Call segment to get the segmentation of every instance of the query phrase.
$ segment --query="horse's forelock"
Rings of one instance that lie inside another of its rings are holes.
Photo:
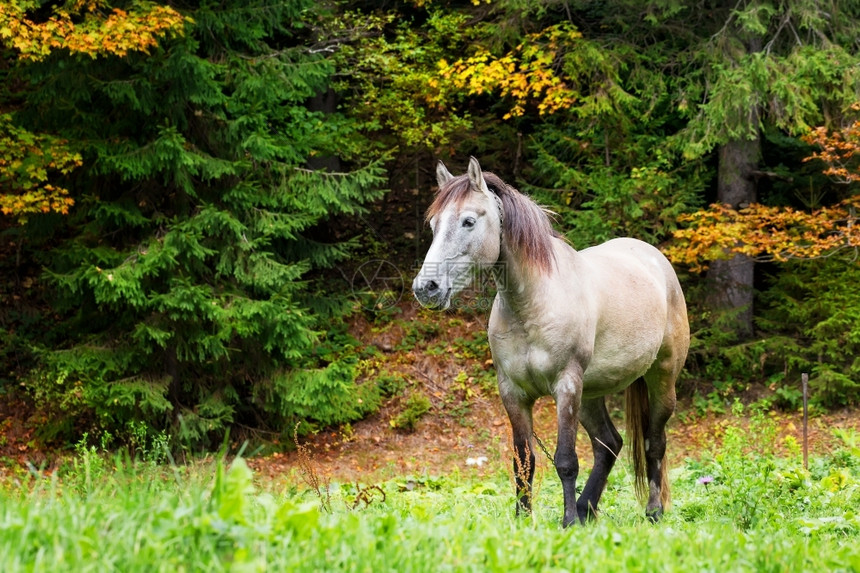
[[[462,175],[453,178],[440,188],[428,209],[424,219],[429,222],[435,216],[442,212],[451,203],[459,204],[463,202],[471,191],[469,181],[467,175]]]
[[[542,272],[551,272],[554,262],[551,238],[556,235],[553,229],[547,212],[532,200],[504,182],[501,178],[490,172],[483,172],[484,179],[490,191],[498,196],[502,203],[503,215],[503,224],[502,233],[510,248],[522,257],[524,263]],[[426,213],[427,222],[446,209],[449,205],[462,203],[472,191],[467,175],[460,175],[452,179],[441,187]]]

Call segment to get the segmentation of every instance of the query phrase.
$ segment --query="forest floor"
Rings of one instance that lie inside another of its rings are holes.
[[[425,477],[447,475],[453,472],[482,474],[509,465],[512,455],[509,424],[500,402],[481,398],[464,420],[453,420],[449,417],[431,413],[422,418],[414,431],[407,433],[391,428],[384,414],[355,423],[349,436],[334,430],[318,433],[302,443],[310,455],[313,470],[323,479],[338,482],[372,482],[406,476]],[[694,416],[686,415],[690,406],[682,404],[679,408],[681,414],[670,421],[668,432],[668,455],[670,467],[678,467],[687,459],[702,459],[718,454],[726,428],[733,425],[746,425],[746,420],[727,413],[709,413]],[[826,413],[810,418],[808,424],[809,457],[825,455],[844,445],[831,433],[834,428],[852,429],[860,433],[860,412],[846,409]],[[294,482],[304,463],[298,451],[275,453],[249,460],[249,465],[262,475]],[[785,455],[790,437],[802,444],[802,414],[773,411],[769,414],[779,429],[779,436],[773,447]],[[550,454],[555,450],[555,409],[552,400],[540,400],[535,409],[535,431]],[[592,456],[590,444],[584,431],[580,431],[576,447],[584,468],[590,468]],[[550,465],[545,452],[537,451],[538,468]],[[616,420],[616,425],[623,426],[623,420]]]
[[[483,313],[437,314],[430,316],[410,303],[399,303],[395,313],[376,323],[360,314],[350,327],[352,335],[373,350],[371,359],[365,361],[360,382],[377,382],[381,376],[400,385],[399,391],[386,398],[378,412],[350,425],[322,430],[302,439],[299,451],[292,443],[265,449],[270,453],[253,456],[247,461],[261,478],[296,483],[308,458],[317,476],[325,481],[370,483],[402,476],[429,477],[459,472],[478,473],[496,471],[511,459],[509,425],[494,386],[494,374],[486,343]],[[668,454],[671,467],[680,466],[686,458],[698,459],[717,453],[727,426],[745,424],[744,418],[731,415],[729,403],[711,403],[716,407],[703,410],[689,398],[682,399],[668,429]],[[19,471],[28,465],[54,467],[65,453],[42,447],[35,438],[35,412],[25,401],[0,395],[0,474]],[[809,456],[821,456],[842,445],[831,432],[835,427],[860,431],[860,411],[844,409],[811,416],[808,426]],[[784,450],[789,436],[802,445],[802,413],[769,409],[767,414],[776,422],[781,434],[772,447]],[[535,432],[550,453],[555,449],[555,408],[551,399],[541,399],[535,407]],[[408,396],[421,393],[430,400],[430,409],[418,418],[413,429],[405,430],[392,423],[408,406]],[[609,412],[619,427],[623,426],[621,397],[611,397],[608,401]],[[591,464],[590,444],[582,431],[576,446],[586,468]],[[761,391],[739,396],[746,404],[761,399]],[[549,464],[544,452],[536,452],[540,464]]]

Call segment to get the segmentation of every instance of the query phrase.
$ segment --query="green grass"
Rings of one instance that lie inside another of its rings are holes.
[[[674,505],[659,525],[649,525],[633,495],[625,463],[619,463],[604,494],[601,519],[587,526],[561,530],[561,490],[551,467],[539,475],[533,516],[515,519],[509,475],[502,468],[482,478],[470,475],[404,477],[378,484],[384,492],[357,501],[355,486],[330,484],[329,511],[324,511],[315,492],[297,483],[279,487],[255,477],[243,461],[202,463],[186,468],[127,463],[121,458],[103,458],[85,450],[76,463],[50,477],[0,483],[0,569],[4,571],[533,571],[860,571],[860,456],[848,446],[825,458],[811,459],[810,472],[803,471],[796,451],[782,459],[767,452],[770,428],[766,417],[754,414],[749,429],[728,431],[722,450],[672,470]],[[714,477],[706,486],[704,476]]]

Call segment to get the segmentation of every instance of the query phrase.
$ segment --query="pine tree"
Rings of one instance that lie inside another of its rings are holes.
[[[324,16],[319,5],[307,0],[265,1],[205,1],[174,4],[187,18],[183,32],[144,52],[91,57],[60,50],[39,61],[19,65],[17,72],[29,87],[15,120],[33,131],[55,133],[76,144],[83,163],[65,182],[76,205],[67,218],[50,217],[31,222],[34,227],[48,228],[51,248],[33,252],[43,262],[56,322],[38,341],[39,366],[27,382],[43,408],[54,412],[56,433],[83,424],[120,434],[131,420],[143,421],[155,429],[170,429],[182,443],[203,445],[217,441],[234,422],[291,432],[298,419],[327,424],[351,420],[363,413],[350,360],[337,361],[339,344],[326,325],[349,308],[343,296],[316,293],[311,274],[345,259],[352,244],[325,240],[320,226],[333,216],[361,212],[363,203],[381,196],[382,162],[346,115],[310,111],[307,101],[330,86],[335,69],[325,53],[314,51],[311,24]],[[337,172],[309,168],[314,157],[337,156],[344,168]]]

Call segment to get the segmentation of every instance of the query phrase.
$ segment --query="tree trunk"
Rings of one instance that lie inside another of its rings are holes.
[[[335,113],[337,109],[337,102],[338,98],[333,89],[330,88],[325,91],[322,91],[309,100],[308,106],[311,111],[317,111],[329,114]],[[314,156],[307,159],[307,167],[312,170],[320,170],[327,171],[332,173],[341,171],[341,162],[339,157],[335,156]]]
[[[708,273],[710,307],[718,311],[737,312],[736,327],[739,337],[746,338],[753,334],[753,296],[754,260],[744,255],[737,255],[731,259],[713,262]],[[753,140],[737,140],[728,142],[719,149],[718,194],[718,201],[734,208],[738,208],[756,201],[756,183],[752,173],[756,170],[761,154],[761,145],[760,138],[757,134]]]

